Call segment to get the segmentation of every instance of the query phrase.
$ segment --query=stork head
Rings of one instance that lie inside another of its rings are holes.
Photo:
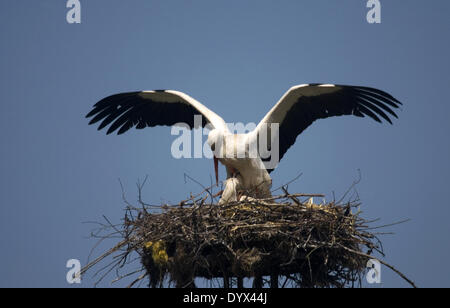
[[[221,147],[223,140],[223,134],[220,130],[216,129],[212,129],[208,135],[208,137],[207,142],[213,152],[215,156],[220,157],[221,151]]]
[[[208,135],[207,143],[210,146],[213,153],[214,165],[215,175],[216,179],[216,183],[218,186],[218,157],[220,158],[222,157],[223,149],[223,139],[224,137],[223,132],[217,129],[212,129]]]

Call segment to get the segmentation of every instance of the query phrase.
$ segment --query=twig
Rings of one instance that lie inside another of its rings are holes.
[[[342,245],[340,245],[342,248],[348,251],[358,255],[363,256],[369,259],[373,259],[376,260],[382,264],[389,268],[396,273],[407,282],[414,288],[418,288],[417,287],[413,281],[412,281],[408,278],[401,272],[391,265],[377,258],[367,254],[348,248]]]

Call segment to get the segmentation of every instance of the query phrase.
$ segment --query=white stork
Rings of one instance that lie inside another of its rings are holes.
[[[218,161],[225,165],[227,172],[227,179],[220,203],[236,200],[238,191],[244,192],[248,195],[258,198],[270,196],[271,178],[269,174],[275,167],[266,167],[260,155],[249,155],[249,145],[259,144],[262,138],[276,138],[278,143],[278,156],[280,160],[302,132],[316,120],[335,116],[352,115],[359,117],[367,116],[381,123],[383,119],[392,124],[388,115],[398,118],[392,108],[398,108],[401,104],[397,99],[385,92],[377,89],[366,87],[325,84],[305,84],[290,88],[262,120],[253,132],[246,134],[234,134],[230,132],[225,120],[196,100],[184,93],[171,90],[162,90],[122,93],[107,97],[95,104],[93,110],[87,114],[87,118],[93,117],[89,124],[93,124],[102,121],[98,128],[99,131],[109,125],[107,135],[117,130],[119,135],[134,127],[138,129],[160,125],[172,126],[178,123],[184,123],[194,129],[194,116],[202,115],[202,128],[209,124],[212,128],[208,136],[208,143],[214,154],[215,176],[218,183]],[[278,123],[278,134],[271,134],[272,123]],[[244,149],[245,155],[237,155],[237,148]]]

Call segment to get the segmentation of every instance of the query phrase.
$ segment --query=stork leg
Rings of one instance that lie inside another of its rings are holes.
[[[222,195],[224,191],[225,190],[222,190],[220,191],[214,195],[212,196],[215,198],[216,198]]]

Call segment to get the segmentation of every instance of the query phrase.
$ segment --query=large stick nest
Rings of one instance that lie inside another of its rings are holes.
[[[110,266],[110,270],[122,266],[132,252],[138,252],[144,271],[131,285],[147,277],[152,288],[169,284],[178,287],[194,287],[196,278],[204,278],[208,280],[219,279],[224,287],[230,287],[235,284],[240,288],[244,278],[254,278],[253,286],[260,287],[264,285],[263,277],[270,277],[270,287],[288,286],[301,287],[342,287],[360,285],[362,276],[366,270],[367,261],[373,258],[372,253],[377,252],[382,254],[381,245],[375,234],[370,233],[369,222],[360,217],[357,202],[349,202],[345,204],[330,203],[319,205],[310,202],[313,195],[291,194],[286,192],[282,195],[265,200],[248,199],[219,206],[207,203],[207,197],[192,198],[175,206],[150,206],[141,202],[142,208],[136,208],[129,205],[120,233],[124,240],[86,267],[84,272],[107,256],[122,251],[120,255],[114,258],[118,261]],[[390,265],[380,261],[411,283],[408,279]]]

